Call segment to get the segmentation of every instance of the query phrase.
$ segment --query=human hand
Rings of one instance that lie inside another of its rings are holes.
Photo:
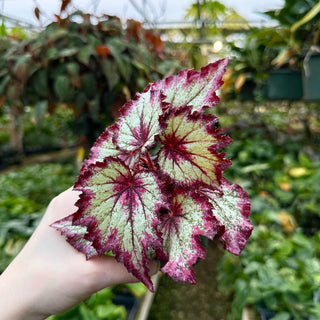
[[[127,271],[123,264],[117,262],[113,257],[103,256],[86,260],[85,255],[77,251],[54,229],[50,227],[51,223],[71,214],[78,209],[74,205],[79,196],[79,192],[68,189],[52,200],[42,220],[32,236],[19,254],[0,277],[0,308],[1,320],[37,320],[44,319],[50,315],[62,313],[94,293],[110,285],[138,281],[135,277]],[[156,273],[160,265],[154,260],[149,266],[150,274]]]

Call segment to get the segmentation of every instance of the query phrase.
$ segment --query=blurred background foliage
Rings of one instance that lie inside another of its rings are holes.
[[[233,9],[218,1],[195,1],[186,12],[186,26],[147,26],[137,21],[130,20],[124,23],[114,16],[97,16],[79,11],[67,14],[65,11],[71,1],[64,0],[53,22],[35,33],[21,28],[8,28],[4,20],[0,28],[0,181],[0,273],[19,251],[32,233],[51,199],[73,184],[85,153],[101,132],[117,118],[121,106],[150,82],[175,73],[184,68],[198,68],[225,55],[231,58],[224,79],[225,83],[219,93],[222,101],[213,112],[220,118],[219,124],[234,140],[226,151],[234,164],[225,172],[230,181],[240,184],[248,193],[252,202],[251,219],[255,229],[244,252],[239,257],[226,253],[218,264],[218,271],[219,289],[232,309],[224,310],[229,319],[240,319],[245,309],[249,310],[255,319],[291,320],[306,319],[315,320],[320,318],[320,135],[320,66],[316,60],[319,56],[320,4],[314,0],[285,0],[282,8],[261,13],[271,19],[269,25],[254,25],[244,19]],[[114,303],[119,294],[141,298],[146,289],[139,284],[107,288],[64,314],[50,319],[126,319],[130,309]],[[316,92],[310,99],[308,87],[311,83]],[[290,75],[279,83],[277,76]],[[41,12],[35,8],[35,14],[40,21]],[[39,155],[49,155],[44,161]],[[291,84],[292,72],[295,80]]]

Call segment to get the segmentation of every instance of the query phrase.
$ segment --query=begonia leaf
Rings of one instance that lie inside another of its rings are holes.
[[[115,156],[119,155],[119,150],[115,147],[117,146],[113,143],[113,139],[114,135],[118,130],[117,126],[115,123],[113,126],[107,127],[105,131],[100,135],[90,150],[89,158],[88,158],[87,162],[91,163],[102,162],[106,157],[111,156]]]
[[[196,281],[192,267],[198,258],[205,258],[205,250],[201,245],[199,236],[201,235],[212,239],[216,232],[214,226],[215,222],[210,210],[204,201],[191,195],[191,192],[184,189],[177,189],[172,196],[172,206],[170,212],[166,215],[162,217],[161,229],[163,234],[163,248],[168,257],[168,261],[162,269],[162,271],[169,274],[175,281],[183,281],[195,284]]]
[[[216,93],[217,89],[223,84],[222,77],[225,72],[228,61],[228,57],[209,64],[201,69],[201,71],[189,70],[183,70],[178,75],[167,77],[152,84],[151,87],[162,91],[166,97],[164,101],[171,104],[173,108],[178,108],[187,105],[193,105],[193,111],[200,110],[205,107],[212,107],[218,105],[219,99]]]
[[[121,110],[122,114],[118,122],[119,126],[119,131],[116,137],[115,142],[119,148],[128,151],[138,151],[143,153],[154,144],[155,138],[162,131],[163,123],[158,121],[163,112],[162,107],[163,94],[159,91],[156,91],[151,89],[137,96],[137,100],[132,100],[125,105]]]
[[[171,113],[167,120],[167,128],[159,138],[162,146],[158,154],[157,160],[161,170],[177,182],[190,184],[196,181],[215,184],[219,182],[225,168],[230,165],[230,161],[224,158],[224,153],[219,153],[217,150],[226,145],[231,141],[228,137],[221,135],[221,131],[215,126],[217,118],[213,116],[196,113],[190,114],[190,107],[185,107]]]
[[[122,160],[128,165],[139,161],[140,153],[138,152],[135,153],[117,148],[117,146],[114,141],[118,135],[119,130],[118,123],[116,123],[106,129],[98,138],[92,147],[90,151],[89,157],[84,163],[81,171],[85,169],[89,164],[104,161],[105,158],[110,156],[117,157]]]
[[[213,211],[212,212],[214,216],[224,229],[219,238],[224,244],[224,248],[234,254],[239,255],[244,248],[251,234],[253,227],[248,218],[250,211],[250,201],[248,195],[240,186],[235,184],[229,185],[226,179],[223,179],[220,189],[215,189],[209,188],[202,191],[208,198],[213,207]]]
[[[158,223],[157,212],[161,205],[165,205],[163,196],[156,176],[152,172],[140,171],[133,172],[123,161],[110,157],[101,162],[89,165],[86,170],[82,172],[75,186],[76,190],[82,191],[80,199],[76,204],[80,209],[72,216],[72,225],[65,225],[66,221],[56,222],[53,226],[60,230],[74,247],[86,254],[88,259],[96,255],[101,255],[109,251],[113,252],[117,260],[123,263],[129,271],[144,283],[149,289],[154,290],[148,272],[147,264],[153,256],[150,254],[161,245],[161,238],[155,227]],[[85,235],[83,241],[84,228],[88,229]]]

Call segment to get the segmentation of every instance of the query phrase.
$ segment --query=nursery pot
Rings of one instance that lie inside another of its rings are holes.
[[[240,95],[240,100],[243,101],[253,101],[254,99],[254,90],[256,86],[255,82],[250,80],[251,81],[246,81],[241,90]]]
[[[307,100],[316,101],[320,101],[320,54],[315,54],[310,56],[306,56],[305,61],[304,59],[303,86],[304,98]]]
[[[128,292],[124,292],[120,294],[115,296],[112,300],[114,304],[121,305],[125,307],[127,312],[127,316],[126,320],[134,320],[135,317],[137,313],[139,303],[138,299]]]
[[[297,71],[289,69],[281,69],[270,72],[268,80],[268,98],[272,100],[297,100],[301,99],[303,95],[302,84],[302,76],[301,71]]]
[[[273,317],[275,316],[275,312],[272,311],[268,309],[258,306],[257,309],[260,316],[261,320],[269,320]]]

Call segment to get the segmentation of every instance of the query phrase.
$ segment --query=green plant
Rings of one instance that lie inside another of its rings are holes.
[[[196,21],[203,23],[203,31],[205,31],[205,34],[200,34],[200,36],[220,35],[221,37],[223,34],[222,28],[225,31],[238,30],[247,30],[249,26],[247,22],[234,8],[226,6],[222,2],[218,1],[208,0],[210,1],[205,1],[193,3],[187,10],[186,17],[188,19],[192,18],[195,22]]]
[[[239,319],[242,309],[247,305],[258,306],[273,311],[274,315],[273,319],[304,319],[317,320],[320,315],[320,262],[319,233],[310,239],[298,231],[289,236],[263,225],[256,227],[246,249],[239,258],[226,254],[220,264],[219,280],[220,284],[220,290],[233,297],[232,312],[229,319]]]
[[[134,21],[128,21],[125,29],[119,18],[106,15],[99,17],[77,11],[64,18],[56,14],[56,21],[50,24],[42,31],[22,41],[4,39],[1,47],[0,62],[1,67],[0,80],[0,90],[1,102],[9,104],[12,121],[11,143],[18,148],[22,147],[22,133],[20,119],[27,105],[32,106],[39,119],[48,111],[52,112],[59,104],[63,103],[73,109],[75,117],[74,129],[77,134],[85,136],[90,144],[95,140],[104,127],[117,117],[119,107],[139,90],[143,89],[147,82],[156,80],[178,66],[175,60],[170,58],[165,49],[160,36],[150,31],[143,30],[141,23]]]
[[[285,64],[296,67],[301,67],[301,58],[309,50],[312,45],[319,45],[320,35],[318,18],[320,10],[320,5],[318,1],[314,0],[309,1],[305,0],[286,0],[283,7],[281,9],[264,12],[264,14],[277,21],[278,25],[271,33],[273,40],[281,50],[273,62],[274,67],[280,67]]]
[[[122,320],[126,319],[127,313],[125,307],[121,305],[115,305],[112,301],[115,295],[113,291],[113,287],[109,287],[102,290],[91,296],[83,302],[76,306],[70,310],[60,315],[55,315],[48,318],[48,320],[62,320],[66,319],[71,320],[97,320],[99,319]]]
[[[319,151],[317,139],[317,133],[320,127],[311,125],[317,116],[317,112],[313,112],[313,105],[305,103],[285,107],[272,102],[263,104],[260,111],[259,107],[248,108],[243,104],[234,106],[230,103],[225,104],[223,110],[219,111],[221,126],[228,127],[229,134],[238,138],[228,147],[227,154],[233,161],[233,165],[225,172],[228,178],[237,180],[239,184],[245,187],[252,201],[252,214],[260,213],[264,210],[272,210],[276,212],[287,211],[296,221],[297,225],[309,234],[316,233],[320,226],[319,212],[320,196],[318,181],[320,172],[319,163]]]
[[[244,39],[240,42],[231,42],[228,44],[232,53],[232,57],[230,63],[230,69],[227,74],[225,86],[223,88],[229,99],[238,95],[240,93],[245,101],[245,90],[248,89],[250,94],[249,97],[253,99],[261,100],[261,98],[265,98],[263,90],[266,83],[268,71],[271,69],[271,63],[277,54],[277,49],[270,40],[270,32],[273,32],[273,29],[251,27],[245,35]]]
[[[73,111],[69,108],[58,106],[51,114],[47,113],[39,115],[36,113],[34,108],[26,108],[24,115],[22,117],[22,122],[24,134],[23,139],[23,146],[25,154],[28,154],[41,151],[43,152],[76,145],[78,142],[77,138],[72,129],[74,118]]]
[[[317,319],[319,315],[320,250],[319,243],[319,209],[320,202],[318,181],[320,172],[319,167],[319,152],[317,140],[309,137],[318,135],[319,127],[312,124],[317,115],[313,111],[313,105],[306,103],[281,104],[272,102],[265,102],[259,106],[254,103],[249,104],[228,102],[219,110],[221,125],[229,128],[230,135],[238,138],[228,148],[227,153],[233,160],[233,165],[225,172],[232,179],[237,179],[238,183],[246,188],[251,199],[251,219],[256,226],[246,248],[238,258],[226,253],[219,267],[219,279],[221,292],[228,295],[233,302],[233,311],[229,318],[239,320],[243,306],[252,305],[273,310],[275,319]]]
[[[72,185],[76,177],[76,166],[73,164],[45,164],[43,165],[33,165],[25,167],[19,170],[9,172],[4,174],[0,174],[0,182],[2,189],[0,197],[0,271],[3,271],[8,264],[21,249],[24,244],[31,235],[39,222],[46,207],[52,198]]]

